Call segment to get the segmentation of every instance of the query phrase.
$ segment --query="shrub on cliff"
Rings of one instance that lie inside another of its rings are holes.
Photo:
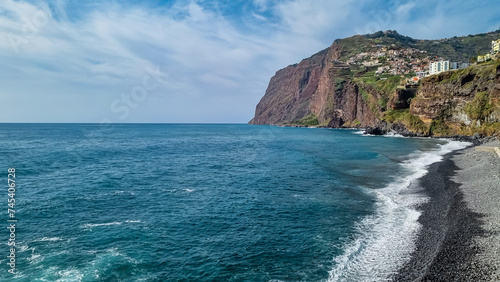
[[[417,116],[413,115],[409,113],[409,109],[405,109],[401,110],[390,110],[385,112],[382,118],[385,121],[392,124],[396,123],[400,123],[404,125],[408,129],[420,135],[424,135],[425,136],[429,135],[429,129],[421,119]]]
[[[453,135],[454,132],[450,128],[444,120],[445,119],[436,119],[438,120],[433,120],[431,123],[429,131],[430,135],[435,136],[448,136]]]
[[[493,106],[490,102],[489,96],[487,92],[479,92],[474,96],[473,100],[465,105],[464,110],[469,118],[475,122],[479,121],[480,122],[485,121],[490,114],[491,114],[493,110]]]
[[[290,125],[305,126],[307,127],[310,126],[318,126],[319,124],[319,122],[317,118],[314,114],[310,114],[298,120],[293,121],[290,123],[286,125]]]

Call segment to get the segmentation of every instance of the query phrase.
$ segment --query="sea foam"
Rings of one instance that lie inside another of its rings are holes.
[[[429,165],[442,160],[444,155],[452,151],[465,148],[470,143],[451,141],[432,151],[415,153],[411,155],[409,160],[405,161],[401,164],[406,172],[405,176],[390,184],[384,188],[375,190],[366,189],[368,193],[372,193],[377,201],[375,214],[367,217],[357,224],[359,235],[356,239],[346,244],[344,253],[334,259],[335,266],[329,273],[329,281],[387,281],[391,274],[395,274],[409,259],[415,247],[415,240],[422,225],[417,221],[421,213],[416,209],[416,205],[429,199],[418,192],[420,188],[417,180],[427,173]]]
[[[121,225],[124,223],[141,223],[141,221],[139,220],[127,220],[123,222],[118,222],[100,223],[91,224],[93,223],[91,223],[84,224],[80,227],[84,229],[89,229],[97,227],[106,226]]]

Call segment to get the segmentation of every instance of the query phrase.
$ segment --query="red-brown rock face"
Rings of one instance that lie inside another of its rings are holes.
[[[299,64],[289,66],[277,72],[271,79],[265,94],[256,107],[255,116],[249,124],[269,124],[276,125],[283,124],[298,120],[310,114],[314,114],[318,119],[319,123],[332,127],[340,127],[346,124],[353,124],[355,120],[358,126],[369,126],[375,123],[374,115],[362,100],[357,86],[348,81],[338,81],[339,73],[346,70],[347,66],[337,62],[341,51],[341,46],[335,42],[331,47],[303,60]]]
[[[257,106],[254,119],[250,122],[253,124],[280,124],[299,119],[311,113],[311,100],[318,90],[323,71],[328,61],[329,50],[325,49],[309,58],[302,61],[296,65],[289,66],[278,71],[271,79],[265,94]]]

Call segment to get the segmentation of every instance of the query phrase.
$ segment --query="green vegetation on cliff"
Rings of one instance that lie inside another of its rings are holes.
[[[377,48],[372,45],[385,45],[390,46],[394,48],[406,47],[410,47],[418,41],[409,37],[401,35],[395,31],[380,31],[372,34],[362,35],[358,35],[343,39],[337,39],[336,42],[342,46],[342,52],[340,60],[345,60],[359,53],[374,51]]]
[[[474,122],[480,121],[485,121],[490,114],[493,110],[493,106],[491,102],[490,103],[490,98],[487,92],[483,91],[476,94],[472,101],[466,104],[464,108],[465,112],[470,119]]]
[[[371,85],[376,91],[382,94],[387,97],[394,92],[398,85],[400,85],[402,79],[400,75],[386,75],[378,77],[373,75],[371,72],[370,75],[365,75],[353,78],[353,80],[358,83]]]
[[[389,100],[401,105],[403,100],[397,102],[398,97],[396,91],[404,78],[400,75],[389,75],[375,76],[373,68],[367,67],[354,68],[349,74],[336,77],[336,91],[341,91],[345,84],[352,80],[357,87],[361,100],[373,113],[375,117],[392,124],[399,124],[411,131],[423,136],[449,136],[458,134],[471,135],[478,133],[488,136],[500,133],[500,116],[499,93],[496,87],[500,74],[500,61],[492,61],[487,63],[473,66],[463,69],[445,72],[425,78],[424,83],[428,92],[425,97],[418,96],[412,99],[405,98],[407,108],[395,110],[389,107]],[[409,108],[414,100],[435,110],[437,114],[421,119],[420,115],[425,116],[425,113],[411,112]],[[360,127],[360,122],[355,119],[343,121],[342,127]],[[457,123],[463,116],[468,118]],[[415,92],[421,91],[420,87]],[[494,96],[492,91],[497,91]],[[310,116],[304,118],[310,120]]]
[[[393,95],[396,89],[400,84],[402,79],[398,74],[393,76],[387,76],[382,78],[376,77],[363,77],[355,78],[354,81],[358,84],[363,100],[368,103],[371,110],[376,116],[380,116],[381,113],[387,110],[387,104],[389,100]],[[371,94],[371,92],[376,93],[376,95]],[[368,92],[366,89],[372,90]]]
[[[468,62],[472,57],[489,52],[491,47],[491,41],[500,38],[500,29],[495,31],[486,33],[434,40],[426,40],[414,39],[400,34],[395,31],[388,31],[384,32],[380,31],[372,34],[362,35],[358,35],[343,39],[336,40],[342,47],[342,52],[340,60],[345,60],[357,54],[364,52],[369,52],[375,49],[374,45],[384,45],[394,49],[401,48],[415,48],[421,50],[426,51],[428,56],[434,56],[446,58],[452,61],[459,61]]]
[[[419,134],[431,136],[470,135],[477,133],[488,136],[495,135],[500,135],[500,89],[497,84],[500,79],[500,61],[494,61],[484,64],[476,65],[460,70],[446,72],[425,78],[417,92],[417,97],[411,100],[410,105],[411,109],[389,110],[381,113],[381,119],[391,124],[398,123],[402,124],[408,129]]]
[[[412,100],[411,112],[420,116],[427,120],[429,128],[429,134],[433,136],[443,136],[459,134],[464,135],[471,135],[478,133],[488,136],[495,135],[500,135],[500,88],[498,87],[500,79],[500,61],[496,60],[484,64],[474,65],[465,69],[446,72],[431,76],[424,79],[416,98]]]
[[[415,45],[416,48],[426,51],[433,56],[444,57],[453,61],[463,61],[468,60],[472,57],[489,52],[491,47],[491,41],[497,39],[500,35],[500,30],[492,32],[465,36],[448,38],[437,40],[419,40]]]
[[[451,71],[439,74],[433,76],[438,79],[440,84],[451,83],[458,83],[462,86],[466,86],[466,84],[473,81],[476,76],[485,78],[491,76],[495,76],[498,68],[500,67],[500,61],[496,60],[497,61],[490,61],[486,63],[471,66],[467,68]]]
[[[293,121],[285,125],[292,126],[303,126],[307,127],[312,126],[318,126],[319,124],[319,122],[317,118],[314,114],[310,114],[306,116],[299,120]]]
[[[401,110],[390,110],[383,113],[382,120],[383,120],[391,124],[394,123],[400,123],[404,125],[408,129],[421,135],[429,135],[429,127],[425,125],[425,123],[418,117],[409,113],[409,109],[405,109]]]

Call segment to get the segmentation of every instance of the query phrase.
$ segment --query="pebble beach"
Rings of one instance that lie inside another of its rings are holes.
[[[427,175],[420,179],[420,184],[430,197],[429,201],[418,208],[423,212],[419,220],[422,225],[411,260],[393,277],[393,281],[500,281],[500,159],[495,153],[489,152],[476,151],[474,146],[445,155],[443,161],[431,166]],[[499,142],[495,140],[483,144],[483,146],[500,146]]]
[[[490,270],[489,277],[484,277],[489,281],[500,281],[500,159],[496,154],[487,152],[480,152],[469,149],[461,155],[455,155],[452,159],[461,170],[452,179],[461,185],[460,190],[462,191],[467,206],[471,211],[482,215],[481,226],[483,230],[483,235],[474,239],[474,243],[479,247],[479,251],[474,260],[481,265],[489,266]],[[484,144],[486,146],[500,146],[498,140]]]

